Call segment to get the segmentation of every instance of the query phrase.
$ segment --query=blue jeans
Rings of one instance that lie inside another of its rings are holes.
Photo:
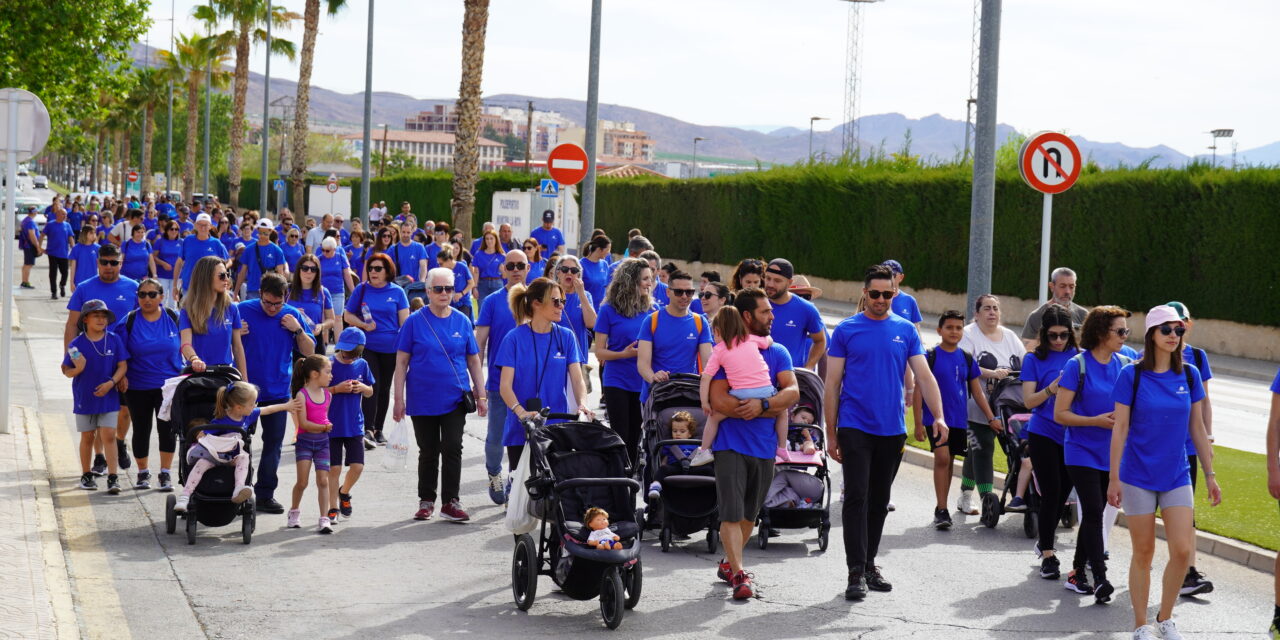
[[[504,450],[502,446],[505,424],[509,410],[497,391],[488,391],[489,400],[488,423],[487,433],[485,441],[485,464],[487,472],[491,475],[500,474],[502,469],[502,458]]]
[[[246,290],[244,298],[245,301],[252,300],[260,298],[260,290]]]
[[[482,303],[487,296],[503,288],[504,284],[504,280],[500,279],[492,279],[482,278],[477,281],[477,291],[479,302]]]
[[[280,462],[283,439],[285,435],[287,412],[281,411],[268,416],[260,416],[259,421],[260,460],[257,470],[257,479],[254,487],[256,499],[260,502],[272,499],[278,484],[277,470]],[[262,407],[287,402],[287,398],[260,401],[257,406]]]

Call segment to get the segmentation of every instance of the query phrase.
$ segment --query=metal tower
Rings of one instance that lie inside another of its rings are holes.
[[[858,148],[858,106],[860,94],[860,82],[861,68],[860,57],[862,41],[862,4],[877,2],[882,0],[841,0],[849,3],[847,31],[847,62],[845,80],[845,98],[842,134],[842,152],[847,158],[855,154]]]
[[[971,142],[974,132],[973,114],[977,103],[977,92],[979,61],[981,14],[981,0],[974,0],[973,7],[971,42],[971,65],[968,97],[966,101],[966,125],[963,160],[968,161],[971,157]]]

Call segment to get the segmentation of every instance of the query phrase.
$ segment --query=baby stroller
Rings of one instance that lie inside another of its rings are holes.
[[[175,511],[176,495],[172,493],[167,496],[165,509],[166,532],[170,534],[175,532],[179,515],[184,518],[188,544],[195,544],[197,523],[212,527],[226,526],[240,515],[243,544],[250,544],[255,527],[255,500],[251,499],[239,504],[232,503],[235,467],[228,465],[217,465],[206,472],[193,492],[185,513]],[[233,367],[221,365],[212,367],[201,373],[191,373],[176,387],[171,408],[171,421],[177,433],[178,472],[179,486],[184,485],[192,465],[188,463],[186,453],[194,441],[194,436],[202,427],[187,429],[193,419],[212,420],[217,392],[231,383],[241,381],[238,371]],[[244,435],[246,453],[250,451],[251,434]],[[252,457],[247,478],[253,478]]]
[[[818,425],[791,424],[788,433],[788,450],[781,452],[775,460],[775,478],[759,516],[757,539],[761,549],[767,549],[771,528],[817,528],[819,551],[825,551],[829,545],[831,488],[829,467],[824,451],[825,435],[823,409],[824,384],[816,373],[807,369],[797,368],[795,372],[800,393],[800,404],[806,404],[814,410]],[[799,449],[807,431],[817,449],[815,454],[805,454]]]
[[[662,478],[662,498],[658,504],[648,504],[641,517],[647,517],[647,525],[659,527],[659,538],[662,551],[667,553],[676,535],[686,536],[705,529],[708,553],[715,553],[719,543],[718,503],[712,462],[700,468],[691,468],[686,458],[680,461],[683,472]],[[650,486],[666,459],[668,447],[700,444],[700,440],[672,440],[670,428],[671,416],[680,411],[688,411],[696,422],[695,436],[700,439],[705,421],[699,398],[699,376],[691,374],[673,374],[668,381],[654,383],[642,412],[644,419],[643,468],[641,474],[644,486]],[[643,525],[646,519],[636,518]]]
[[[1005,511],[1005,507],[1016,491],[1022,471],[1022,462],[1028,455],[1026,440],[1026,428],[1031,416],[1024,404],[1021,378],[1014,372],[1005,378],[997,381],[992,385],[988,399],[992,409],[1005,428],[996,434],[996,441],[1006,456],[1008,471],[1003,491],[997,497],[993,494],[984,495],[980,520],[987,528],[994,528]],[[1039,503],[1039,494],[1031,482],[1024,497],[1026,508],[1023,525],[1025,535],[1029,538],[1035,538],[1038,534],[1037,512]]]
[[[530,608],[536,593],[538,575],[550,575],[564,593],[575,600],[587,600],[599,596],[602,616],[607,628],[616,629],[621,623],[625,611],[639,603],[642,581],[637,513],[633,509],[640,484],[632,477],[625,443],[616,433],[598,422],[568,422],[545,425],[547,419],[577,420],[578,415],[545,413],[524,423],[529,448],[529,477],[525,484],[531,502],[530,509],[542,515],[537,542],[529,533],[516,536],[512,568],[512,587],[516,606],[522,611]],[[623,549],[599,549],[586,545],[590,532],[581,519],[589,507],[601,507],[610,513],[612,530],[619,536]]]

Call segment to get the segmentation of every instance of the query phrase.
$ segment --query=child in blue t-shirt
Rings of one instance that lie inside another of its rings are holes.
[[[362,409],[362,400],[373,396],[375,379],[367,362],[362,357],[366,340],[364,332],[355,327],[348,327],[340,333],[331,362],[332,383],[329,388],[332,398],[329,413],[334,429],[329,433],[330,465],[328,518],[335,524],[340,514],[343,519],[350,518],[352,513],[351,490],[363,471],[366,446],[364,435],[365,424]],[[339,481],[344,460],[347,468],[346,478]]]
[[[114,314],[102,300],[93,299],[85,302],[81,309],[80,325],[81,333],[71,341],[63,358],[61,369],[64,375],[72,380],[74,407],[77,430],[80,434],[79,453],[82,469],[82,475],[79,487],[86,490],[96,490],[97,486],[90,468],[90,462],[96,434],[100,430],[103,443],[114,441],[120,402],[117,387],[126,374],[129,354],[123,340],[106,329],[115,323]],[[108,474],[107,479],[108,492],[113,495],[121,493],[117,473],[117,447],[105,447]]]
[[[697,423],[689,411],[678,411],[671,416],[670,423],[671,439],[691,441],[687,444],[669,444],[664,449],[666,463],[658,469],[648,491],[649,503],[654,504],[660,497],[662,486],[661,482],[668,476],[677,474],[686,475],[713,475],[712,466],[692,466],[685,470],[682,462],[691,458],[698,447],[696,440]]]

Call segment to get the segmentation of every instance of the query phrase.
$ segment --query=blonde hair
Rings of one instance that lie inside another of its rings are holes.
[[[508,302],[517,326],[533,320],[533,309],[532,305],[535,300],[545,302],[549,293],[553,290],[562,291],[561,286],[544,277],[539,277],[528,285],[517,284],[511,287],[508,297]]]
[[[238,406],[255,403],[258,396],[257,388],[253,385],[245,382],[237,381],[217,390],[214,413],[214,418],[222,418],[228,416],[227,409],[233,406]]]
[[[215,272],[218,265],[226,266],[222,259],[214,256],[205,256],[198,261],[193,269],[190,281],[190,288],[183,300],[183,307],[187,314],[193,333],[198,334],[208,334],[208,321],[220,323],[226,318],[227,311],[233,303],[228,292],[215,292],[214,287]]]
[[[687,424],[690,433],[696,435],[697,429],[697,425],[696,421],[690,412],[686,411],[678,411],[671,416],[669,426],[673,432],[676,424]]]

